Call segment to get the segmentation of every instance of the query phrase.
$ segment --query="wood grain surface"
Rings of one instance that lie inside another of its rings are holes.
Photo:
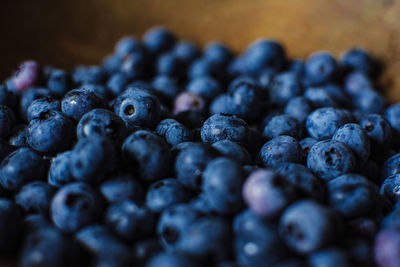
[[[21,60],[32,58],[58,67],[69,68],[76,64],[95,64],[111,51],[116,40],[127,34],[141,36],[145,30],[154,25],[166,25],[176,32],[181,38],[190,38],[202,45],[211,40],[222,40],[237,51],[241,51],[252,41],[259,37],[269,37],[282,41],[291,56],[304,58],[312,51],[322,49],[331,51],[338,55],[345,49],[355,46],[363,46],[388,64],[383,81],[387,88],[386,93],[391,100],[400,100],[400,23],[400,1],[392,0],[216,0],[37,0],[3,0],[0,5],[0,35],[1,40],[0,79],[7,77]]]

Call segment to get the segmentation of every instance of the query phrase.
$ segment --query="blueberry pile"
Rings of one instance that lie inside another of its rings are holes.
[[[141,39],[126,36],[116,44],[114,52],[98,66],[80,66],[68,71],[30,61],[23,62],[15,73],[0,86],[0,253],[2,259],[20,262],[20,266],[62,266],[233,267],[293,267],[400,266],[400,104],[389,105],[379,91],[380,64],[361,48],[350,49],[337,58],[325,51],[314,52],[306,60],[289,59],[281,43],[267,39],[259,39],[237,56],[224,43],[211,42],[202,50],[191,41],[178,39],[168,29],[157,27],[149,30]]]

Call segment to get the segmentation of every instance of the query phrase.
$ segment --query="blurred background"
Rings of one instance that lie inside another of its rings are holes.
[[[189,38],[202,45],[212,40],[221,40],[238,52],[242,50],[252,41],[260,37],[271,37],[284,43],[290,56],[304,58],[316,50],[329,50],[338,55],[344,50],[354,46],[364,47],[386,63],[386,70],[381,82],[387,87],[386,94],[392,100],[400,100],[400,1],[394,0],[286,0],[185,0],[34,0],[2,0],[0,6],[0,28],[1,44],[0,81],[10,75],[21,60],[28,59],[35,59],[54,66],[68,69],[77,64],[95,64],[112,51],[114,43],[121,37],[128,34],[140,36],[152,25],[165,25],[177,33],[180,38]]]

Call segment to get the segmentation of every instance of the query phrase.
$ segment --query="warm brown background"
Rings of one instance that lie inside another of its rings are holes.
[[[388,63],[384,83],[388,85],[387,94],[392,100],[400,100],[400,50],[400,1],[392,0],[235,0],[55,0],[1,0],[0,9],[0,36],[1,40],[0,69],[0,80],[8,76],[20,60],[31,58],[60,67],[68,68],[79,63],[91,64],[96,63],[112,50],[114,42],[123,35],[132,34],[139,36],[152,25],[166,25],[178,33],[180,37],[193,39],[202,45],[211,40],[219,39],[231,45],[236,51],[240,51],[251,41],[261,36],[276,38],[284,43],[292,56],[305,57],[313,50],[326,49],[338,54],[347,48],[357,45],[363,46]]]

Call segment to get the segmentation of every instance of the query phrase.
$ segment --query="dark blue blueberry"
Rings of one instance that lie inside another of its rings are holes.
[[[106,106],[102,99],[93,93],[87,90],[83,89],[74,89],[65,94],[62,100],[61,105],[62,112],[68,116],[78,121],[79,121],[82,116],[89,111],[96,108],[102,108]]]
[[[110,54],[103,59],[102,64],[103,69],[109,74],[112,74],[119,71],[123,62],[124,58],[119,56],[119,55],[114,54]]]
[[[234,108],[233,110],[234,103],[233,105],[233,100],[230,95],[226,94],[220,94],[214,98],[210,106],[210,114],[217,114],[221,113],[228,114],[234,114]]]
[[[164,247],[169,250],[174,250],[179,242],[184,232],[190,224],[196,221],[200,217],[200,213],[194,209],[189,205],[183,204],[179,204],[170,207],[164,210],[161,215],[158,221],[157,229],[157,233]]]
[[[297,73],[299,75],[303,75],[304,71],[304,67],[305,65],[303,60],[301,59],[296,58],[294,59],[289,60],[288,64],[287,68],[288,66],[289,71],[291,71]]]
[[[187,75],[189,80],[205,76],[208,77],[212,77],[216,79],[222,78],[221,77],[222,73],[221,75],[222,70],[220,66],[213,61],[207,58],[203,57],[202,57],[193,61],[189,66]]]
[[[336,84],[332,83],[327,83],[329,84],[325,84],[323,87],[327,94],[337,103],[345,107],[350,106],[351,101],[350,100],[348,95],[344,90],[343,88]]]
[[[130,135],[123,143],[122,148],[123,157],[126,163],[132,170],[136,172],[139,178],[144,181],[151,182],[158,180],[161,178],[166,177],[171,166],[171,155],[169,147],[162,138],[151,132],[142,130],[139,130]]]
[[[294,252],[302,254],[307,254],[322,248],[334,242],[340,232],[340,223],[339,219],[333,211],[311,200],[302,200],[293,204],[287,208],[281,217],[279,223],[279,231],[282,238],[288,247]]]
[[[25,216],[23,220],[23,224],[24,232],[27,233],[32,233],[45,228],[53,228],[53,227],[47,216],[39,213],[33,213]]]
[[[371,72],[375,70],[374,62],[370,54],[365,50],[362,48],[356,47],[347,51],[341,55],[341,65],[347,70],[353,71],[354,70],[366,73],[367,74],[374,74]]]
[[[42,181],[35,181],[30,183],[23,186],[19,192],[15,195],[15,201],[18,205],[22,207],[24,211],[29,212],[37,212],[47,214],[49,210],[51,200],[56,191],[55,187],[52,186]]]
[[[133,52],[144,49],[143,45],[139,40],[132,36],[125,36],[119,40],[116,44],[114,48],[115,54],[119,56],[119,57],[123,57]]]
[[[180,239],[176,246],[177,250],[187,255],[202,259],[208,259],[217,261],[226,259],[230,252],[230,247],[225,245],[231,243],[231,237],[230,226],[227,221],[220,217],[203,217],[195,221],[188,226],[185,231],[183,231]]]
[[[18,190],[25,184],[31,181],[36,180],[40,180],[46,175],[47,169],[47,161],[45,160],[38,154],[29,148],[19,148],[7,156],[2,162],[0,166],[0,182],[3,187],[9,190],[14,191]]]
[[[332,208],[348,218],[357,218],[361,216],[366,215],[371,211],[372,207],[378,203],[378,187],[361,175],[355,174],[344,174],[329,181],[327,184],[328,203]]]
[[[294,97],[301,95],[302,89],[299,78],[297,74],[293,72],[285,72],[274,77],[272,82],[269,86],[269,98],[271,102],[281,105],[285,105],[288,101]]]
[[[27,267],[37,267],[41,266],[45,267],[60,266],[60,267],[73,265],[79,263],[73,261],[74,257],[74,249],[72,241],[54,228],[45,228],[29,234],[23,244],[20,260],[20,266]]]
[[[51,96],[51,92],[48,89],[44,88],[30,88],[22,93],[20,100],[20,112],[21,116],[25,119],[27,119],[27,111],[30,104],[36,99]]]
[[[210,77],[205,76],[203,77],[195,78],[188,83],[186,87],[186,91],[202,96],[205,99],[209,101],[215,98],[215,97],[223,92],[223,89],[219,83],[214,79]]]
[[[338,128],[345,124],[349,122],[348,116],[342,110],[330,107],[326,107],[324,108],[320,108],[311,113],[307,118],[305,126],[310,136],[316,139],[321,140],[327,139],[332,137]]]
[[[193,189],[200,189],[202,184],[202,174],[206,166],[216,155],[215,151],[210,147],[204,144],[198,143],[194,143],[182,149],[177,156],[175,163],[175,172],[179,181],[184,185]]]
[[[120,202],[126,200],[132,200],[136,202],[142,202],[144,195],[144,189],[142,184],[135,178],[128,174],[120,174],[122,175],[117,175],[107,180],[100,185],[99,189],[104,199],[110,203]]]
[[[128,132],[125,125],[124,121],[118,116],[114,113],[106,109],[93,109],[82,116],[77,126],[77,135],[78,139],[89,138],[95,136],[107,137],[113,140],[121,142],[126,137]]]
[[[279,71],[283,68],[286,58],[285,51],[281,44],[273,40],[265,39],[259,39],[251,44],[246,50],[243,55],[243,65],[244,73],[251,74],[256,74],[260,72],[265,69],[270,69],[274,71]]]
[[[107,87],[110,92],[115,96],[117,96],[125,90],[128,83],[129,82],[129,78],[123,73],[118,72],[110,76],[107,82]]]
[[[101,83],[105,80],[106,76],[105,70],[98,66],[78,66],[73,70],[72,75],[72,79],[75,84],[80,85],[78,84],[89,83],[95,83],[93,84]]]
[[[392,137],[392,130],[387,120],[382,116],[378,114],[369,114],[363,118],[360,122],[360,126],[364,129],[369,138],[371,142],[371,148],[373,152],[377,152],[382,150],[386,148],[390,145]]]
[[[170,206],[188,201],[191,195],[189,191],[185,188],[183,186],[177,179],[173,178],[168,178],[156,182],[151,185],[148,190],[146,194],[146,205],[151,211],[156,212],[161,212]]]
[[[249,153],[245,148],[234,142],[229,140],[222,140],[216,142],[212,144],[212,148],[213,147],[225,157],[235,160],[241,164],[246,165],[244,164],[249,164],[251,161],[251,157]]]
[[[312,105],[305,97],[299,96],[300,97],[295,97],[290,100],[289,101],[286,105],[284,111],[284,113],[296,119],[299,123],[303,124],[307,117],[313,110],[314,109]]]
[[[325,83],[332,80],[337,70],[337,64],[335,59],[331,53],[322,51],[320,52],[316,52],[310,55],[305,64],[304,73],[305,71],[305,76],[310,85],[316,85]]]
[[[233,115],[223,114],[215,114],[207,119],[204,123],[201,129],[201,138],[203,142],[208,143],[213,143],[222,140],[228,140],[236,142],[241,145],[245,146],[248,142],[249,134],[249,127],[245,121]]]
[[[251,211],[260,216],[270,218],[276,218],[293,199],[294,197],[295,188],[291,183],[287,183],[284,178],[273,171],[264,169],[257,169],[252,171],[246,180],[243,187],[243,198]]]
[[[180,143],[188,141],[193,141],[194,137],[192,131],[179,122],[173,119],[166,119],[162,121],[161,121],[156,128],[155,132],[161,136],[165,137],[166,142],[172,146],[174,146]]]
[[[155,220],[154,216],[150,210],[145,207],[141,207],[129,200],[125,200],[125,201],[114,203],[109,207],[105,214],[105,221],[107,226],[118,236],[128,241],[135,240],[150,236],[154,230]]]
[[[303,154],[300,146],[295,138],[288,136],[283,135],[274,138],[269,141],[263,145],[260,151],[260,156],[263,163],[266,167],[272,167],[280,165],[282,163],[288,162],[301,163],[303,159]]]
[[[172,78],[164,75],[159,75],[154,78],[152,82],[152,86],[154,87],[154,92],[159,98],[162,101],[166,104],[171,105],[173,102],[174,98],[176,98],[180,92],[181,90],[179,86],[176,81]]]
[[[310,267],[332,267],[341,266],[346,267],[355,266],[350,263],[350,262],[346,252],[340,249],[332,248],[326,248],[328,249],[321,250],[313,253],[309,255],[308,259],[308,263]]]
[[[260,86],[259,82],[253,77],[249,75],[241,75],[237,77],[230,82],[227,91],[229,93],[233,93],[236,89],[236,88],[241,86],[243,85],[247,85],[250,87],[255,87]]]
[[[57,192],[52,200],[50,208],[51,212],[51,218],[54,225],[64,232],[70,233],[75,232],[84,227],[97,221],[102,210],[102,204],[101,199],[95,190],[88,185],[82,182],[76,182],[64,186]]]
[[[61,111],[61,105],[60,101],[55,99],[51,97],[43,97],[45,98],[40,98],[33,101],[32,101],[27,110],[27,120],[29,121],[40,118],[42,113],[47,113],[51,111]]]
[[[234,248],[236,255],[237,263],[241,266],[249,267],[252,266],[273,266],[273,264],[286,258],[287,256],[287,252],[277,232],[275,225],[265,220],[248,210],[246,210],[235,217],[233,222],[234,242]]]
[[[304,197],[313,198],[320,201],[322,194],[323,190],[322,185],[318,178],[307,168],[303,165],[294,163],[285,163],[278,167],[276,171],[282,178],[285,184],[289,184],[295,188],[297,193],[300,197]]]
[[[178,57],[177,58],[173,52],[167,52],[169,53],[164,53],[159,56],[155,67],[156,69],[156,73],[159,75],[163,75],[175,78],[179,80],[180,79],[181,79],[184,74],[184,68],[183,63]]]
[[[58,69],[53,69],[55,70],[52,70],[48,77],[47,82],[47,87],[50,91],[52,94],[60,96],[64,95],[70,88],[70,79],[68,74],[66,71]]]
[[[134,51],[136,52],[130,54],[125,57],[120,67],[119,71],[129,78],[130,79],[140,80],[149,78],[151,71],[150,73],[149,57],[148,53],[145,51]]]
[[[19,100],[16,93],[8,89],[6,85],[4,85],[0,84],[0,105],[5,105],[13,109],[18,106],[18,100]]]
[[[10,144],[3,139],[0,138],[0,162],[14,150],[13,144]]]
[[[400,198],[400,174],[395,174],[390,176],[383,180],[383,181],[380,188],[380,194],[388,199],[393,202],[397,202]]]
[[[176,57],[186,64],[189,64],[200,55],[200,52],[198,48],[195,44],[188,40],[184,40],[177,43],[176,44],[172,50]]]
[[[104,101],[107,101],[111,96],[111,95],[107,87],[101,84],[87,83],[85,83],[81,85],[81,88],[86,90],[94,94],[98,97]]]
[[[204,48],[203,55],[204,57],[221,66],[222,67],[227,65],[231,59],[232,59],[233,55],[232,51],[224,44],[220,42],[211,42]]]
[[[71,146],[74,139],[75,132],[74,128],[74,124],[72,120],[64,114],[58,111],[45,111],[40,114],[38,118],[32,120],[29,124],[26,129],[26,138],[27,142],[31,148],[39,152],[44,153],[52,153],[63,152]]]
[[[3,138],[7,138],[12,134],[12,130],[16,124],[16,120],[15,115],[12,109],[7,106],[3,105],[0,105],[0,137]]]
[[[337,107],[338,105],[336,101],[334,99],[327,91],[324,87],[310,87],[306,89],[304,93],[304,97],[315,107]]]
[[[380,114],[384,112],[386,106],[386,102],[382,95],[378,93],[378,92],[371,88],[366,88],[358,95],[353,98],[353,106],[357,109],[366,114],[376,113]]]
[[[332,138],[332,140],[340,141],[348,146],[353,152],[357,159],[358,165],[361,167],[366,162],[370,155],[370,142],[368,137],[364,129],[359,125],[355,123],[349,123],[344,125],[337,130]]]
[[[288,115],[278,115],[270,119],[270,120],[265,127],[263,131],[263,136],[269,139],[275,138],[275,137],[283,135],[291,136],[297,139],[300,139],[302,135],[302,128],[299,122],[294,118]]]
[[[114,112],[123,119],[128,129],[130,129],[135,126],[142,126],[151,128],[155,126],[159,119],[160,115],[160,104],[158,99],[154,95],[149,92],[138,87],[131,87],[121,93],[113,104]]]
[[[0,214],[1,218],[0,223],[0,237],[1,235],[0,244],[0,253],[4,254],[12,252],[16,249],[19,244],[21,235],[21,230],[22,217],[19,211],[17,206],[14,202],[7,199],[0,198]]]
[[[71,173],[76,180],[83,181],[89,183],[97,183],[102,180],[114,166],[116,151],[114,143],[109,139],[98,136],[90,136],[90,138],[85,138],[78,141],[72,151],[70,162]]]
[[[258,76],[258,82],[259,84],[262,88],[264,93],[267,95],[269,94],[268,91],[274,80],[275,74],[275,72],[269,69],[265,69],[265,70],[261,72]]]
[[[52,161],[50,167],[48,175],[48,183],[51,185],[55,186],[60,187],[64,185],[73,181],[74,179],[71,168],[72,151],[67,151],[57,155]]]
[[[215,211],[213,206],[208,198],[204,193],[200,193],[194,198],[189,202],[190,206],[193,210],[198,212],[202,214],[206,214],[210,215],[211,214],[215,214]]]
[[[218,158],[209,162],[203,173],[202,190],[209,200],[215,211],[222,214],[232,214],[238,211],[242,208],[242,203],[241,191],[243,183],[245,179],[245,173],[239,164],[233,160],[225,158]]]
[[[318,140],[311,137],[307,137],[305,138],[300,140],[299,143],[305,156],[307,156],[312,146],[318,142]]]
[[[158,239],[154,238],[150,238],[148,239],[142,240],[137,242],[134,246],[133,251],[134,256],[133,254],[135,264],[142,266],[147,262],[148,262],[151,257],[162,252],[163,248]]]
[[[345,173],[350,172],[354,170],[356,166],[356,159],[353,153],[349,147],[345,144],[341,142],[333,140],[325,140],[319,142],[312,146],[307,158],[307,167],[316,174],[320,178],[325,180],[329,180]]]
[[[157,255],[151,258],[146,265],[146,267],[199,267],[199,264],[194,260],[182,254],[172,253],[168,253],[164,252]]]
[[[373,87],[373,85],[371,81],[368,76],[364,73],[355,71],[350,73],[345,77],[344,82],[344,89],[346,93],[353,97],[355,97],[361,94],[362,94],[363,91]]]
[[[394,175],[398,173],[400,173],[400,153],[398,153],[388,158],[384,163],[381,170],[381,177],[384,179],[392,175]]]
[[[147,31],[143,37],[143,43],[149,51],[155,54],[159,54],[168,50],[172,49],[175,44],[176,40],[175,36],[171,31],[166,28],[157,26],[158,27],[154,27]]]
[[[385,116],[390,125],[396,132],[400,132],[400,104],[394,104],[392,105],[386,109],[385,114]]]

